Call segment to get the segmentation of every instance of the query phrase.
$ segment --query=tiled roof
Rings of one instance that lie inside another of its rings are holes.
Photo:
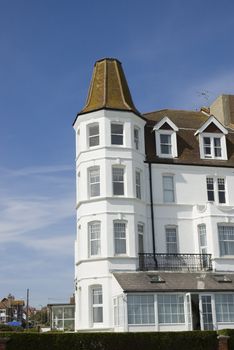
[[[172,291],[176,292],[183,291],[197,291],[201,290],[210,291],[234,291],[234,274],[225,274],[228,278],[227,280],[222,282],[218,282],[218,278],[215,276],[225,276],[212,273],[179,273],[173,272],[169,273],[163,272],[132,272],[127,273],[114,273],[114,276],[123,290],[123,291],[128,292],[167,292]],[[160,276],[162,282],[152,282],[156,276]]]
[[[226,137],[228,160],[204,159],[200,159],[200,153],[198,136],[194,135],[197,130],[211,117],[200,111],[195,111],[175,110],[165,109],[159,111],[143,114],[143,116],[148,120],[145,128],[146,156],[146,160],[150,162],[157,163],[180,164],[203,165],[207,166],[234,167],[234,131],[231,124],[227,127],[226,127],[229,132]],[[179,129],[177,136],[178,158],[161,158],[156,155],[155,134],[153,130],[155,124],[165,117],[166,115]]]
[[[134,105],[122,67],[121,63],[117,60],[112,58],[106,58],[96,62],[94,68],[87,99],[85,106],[79,114],[82,114],[90,112],[101,109],[110,109],[127,111],[131,111],[139,115],[141,115]]]

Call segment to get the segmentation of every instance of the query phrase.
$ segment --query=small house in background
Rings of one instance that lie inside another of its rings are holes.
[[[0,323],[6,323],[15,321],[22,322],[24,313],[24,307],[25,303],[24,300],[17,300],[13,295],[9,294],[8,297],[4,298],[0,301]]]
[[[53,330],[74,331],[75,313],[75,303],[74,296],[72,296],[69,303],[63,303],[49,304],[47,305],[49,309],[50,319],[50,326],[52,330]]]

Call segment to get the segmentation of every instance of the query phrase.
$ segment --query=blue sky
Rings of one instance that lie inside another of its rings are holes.
[[[122,62],[136,107],[143,113],[163,108],[196,109],[211,102],[221,93],[234,93],[234,48],[233,44],[234,22],[234,2],[230,0],[125,0],[81,0],[0,0],[0,211],[0,299],[12,292],[17,298],[26,298],[26,289],[30,288],[30,303],[37,307],[48,303],[68,301],[73,291],[75,223],[75,143],[72,123],[76,114],[84,106],[94,62],[102,57],[116,57]]]

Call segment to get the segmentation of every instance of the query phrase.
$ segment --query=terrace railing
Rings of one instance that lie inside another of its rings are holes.
[[[147,271],[151,270],[160,271],[188,271],[192,272],[203,271],[208,271],[212,270],[211,254],[169,254],[159,253],[155,254],[151,253],[139,253],[139,271]]]

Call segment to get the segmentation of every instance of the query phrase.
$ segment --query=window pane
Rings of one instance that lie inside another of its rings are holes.
[[[144,253],[144,235],[143,237],[144,230],[144,226],[142,224],[138,224],[138,253]]]
[[[111,124],[111,142],[112,144],[121,145],[123,144],[123,125],[121,124]]]
[[[208,201],[214,201],[214,182],[213,178],[208,177],[206,180],[207,184],[207,195]]]
[[[152,295],[128,295],[127,299],[128,309],[128,324],[153,324],[155,323],[154,310],[154,296]]]
[[[222,156],[221,147],[221,142],[220,138],[214,138],[214,151],[215,157],[220,157]]]
[[[174,202],[174,189],[173,176],[163,176],[163,192],[164,202],[169,202],[167,203]]]
[[[134,128],[134,139],[135,149],[138,150],[139,148],[139,129],[138,128]]]
[[[103,308],[101,307],[94,307],[93,310],[93,322],[95,323],[99,323],[103,322]]]
[[[96,287],[92,289],[92,299],[93,317],[93,322],[96,323],[103,322],[103,309],[102,302],[103,304],[102,291],[102,287]]]
[[[112,172],[113,190],[113,194],[116,195],[124,195],[124,169],[122,168],[114,167],[112,168]]]
[[[184,300],[183,296],[179,295],[169,295],[163,294],[165,295],[158,295],[158,313],[159,323],[183,323],[185,322],[184,311]]]
[[[94,124],[96,125],[89,126],[89,147],[95,146],[99,145],[99,126],[98,124]]]
[[[100,226],[101,228],[100,222],[93,222],[89,224],[89,230],[90,248],[90,254],[91,256],[96,255],[100,255],[101,251],[101,247],[100,232]]]
[[[219,225],[218,228],[219,236],[220,254],[221,256],[228,255],[234,255],[234,226],[223,226]]]
[[[139,199],[141,199],[141,175],[139,171],[136,171],[136,175],[135,173],[136,177],[136,197]]]
[[[74,307],[65,307],[64,310],[64,318],[70,319],[68,318],[74,318],[74,314],[75,310]]]
[[[126,223],[116,222],[114,224],[114,231],[115,249],[115,254],[126,254]]]
[[[204,224],[198,226],[199,235],[200,247],[203,248],[201,247],[206,247],[207,245],[206,230],[206,225]]]
[[[89,172],[89,177],[90,193],[90,197],[99,196],[100,194],[100,169],[98,168],[94,168],[96,169],[90,169]]]
[[[178,252],[177,245],[177,235],[176,228],[170,227],[171,228],[166,228],[166,243],[167,253],[172,254],[176,254]]]
[[[219,178],[218,181],[218,193],[219,203],[226,203],[225,192],[225,180],[223,178]]]
[[[170,155],[172,153],[171,150],[172,146],[171,145],[171,135],[164,134],[160,134],[160,151],[162,154],[166,154]]]

